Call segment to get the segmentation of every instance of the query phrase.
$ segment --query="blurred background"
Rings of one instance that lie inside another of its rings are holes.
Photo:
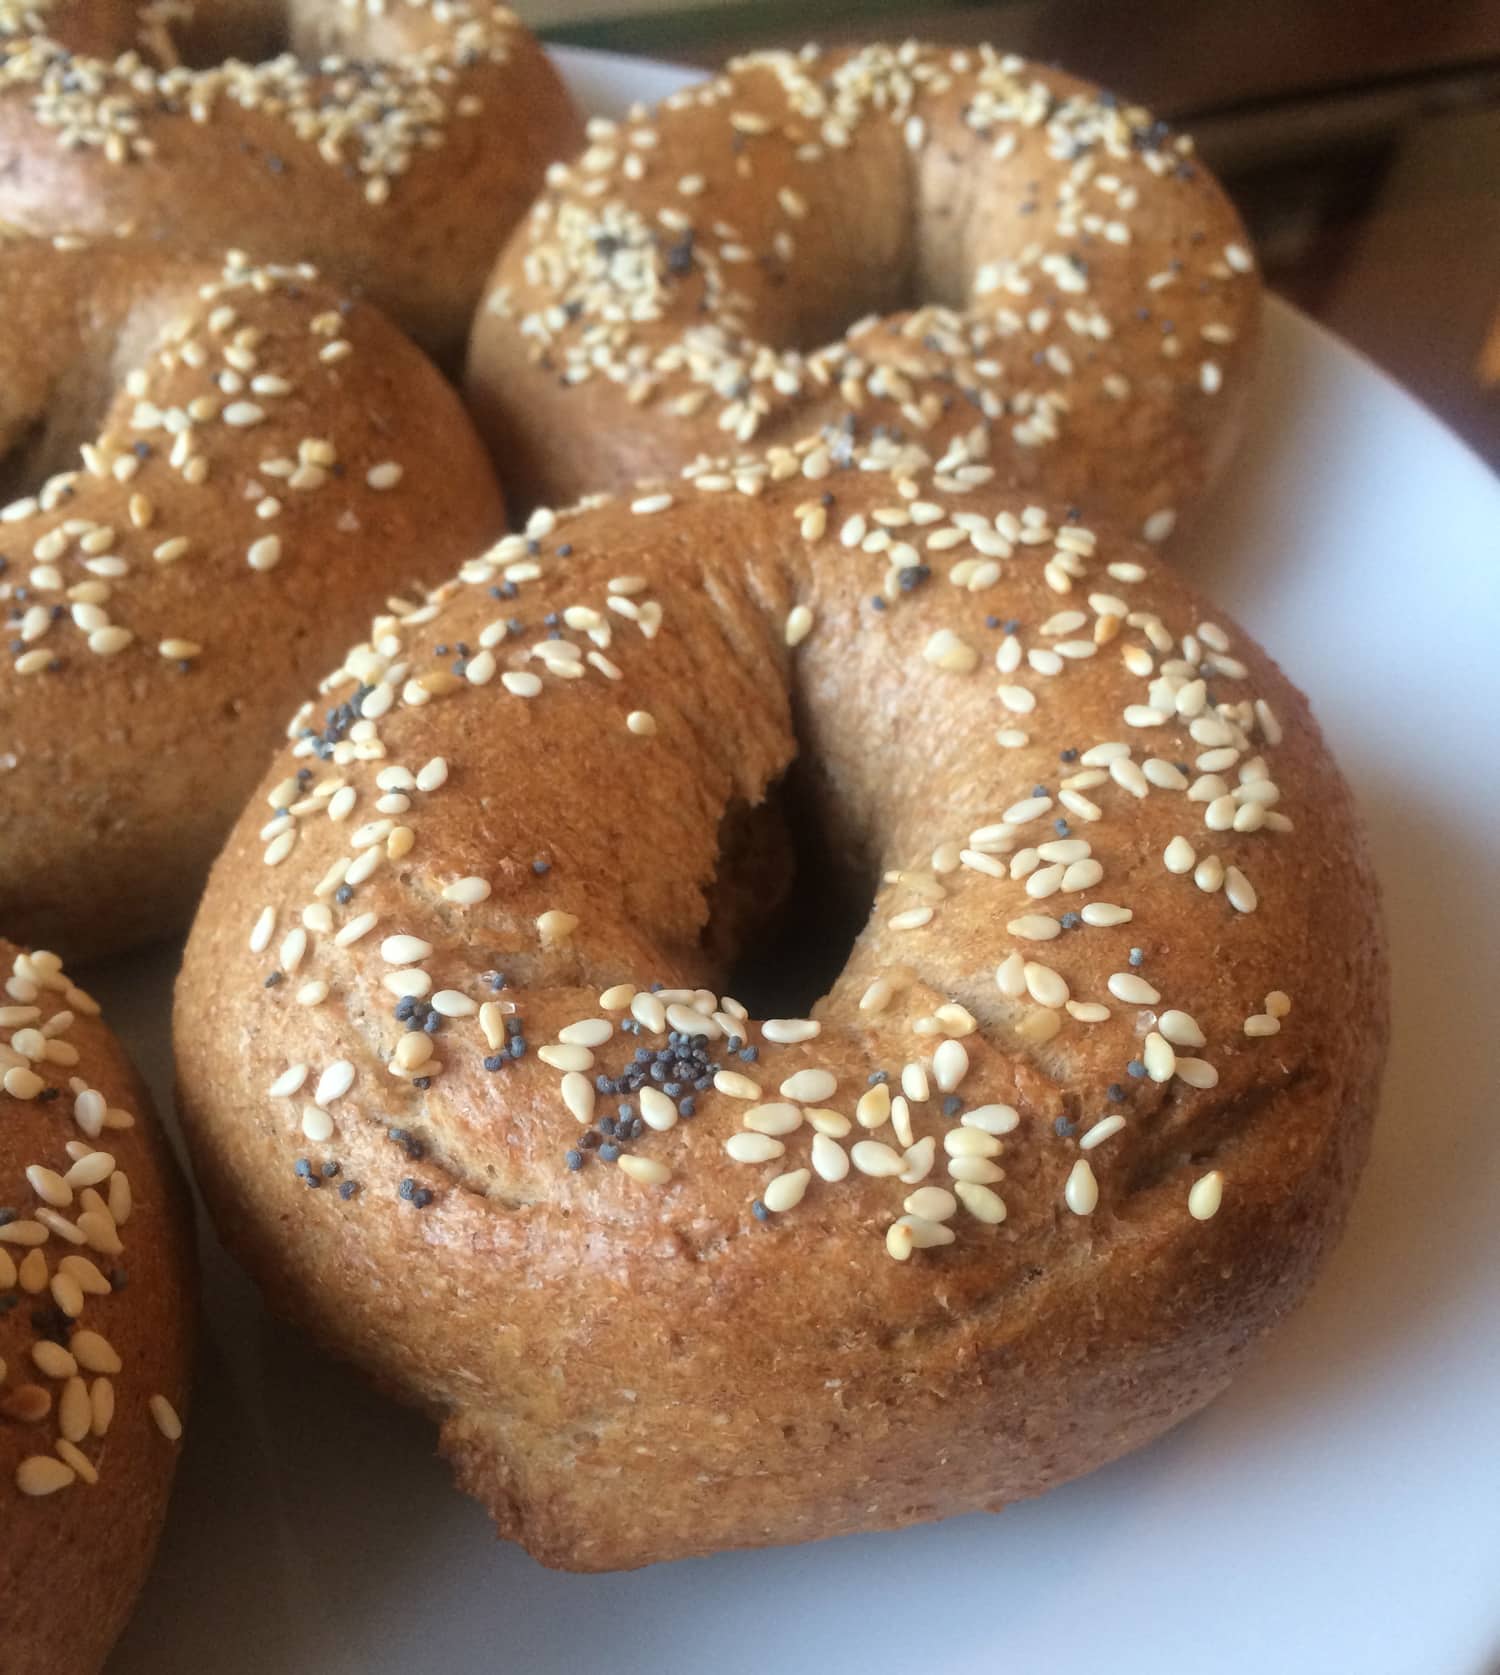
[[[1347,338],[1417,394],[1500,469],[1500,0],[946,0],[697,0],[512,0],[525,19],[552,41],[712,65],[734,52],[821,40],[914,36],[957,43],[986,42],[1065,66],[1150,105],[1194,133],[1203,154],[1225,180],[1252,228],[1270,285]]]

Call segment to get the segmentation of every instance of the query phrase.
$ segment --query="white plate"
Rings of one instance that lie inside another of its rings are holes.
[[[383,1402],[270,1319],[215,1245],[206,1250],[207,1334],[179,1484],[157,1571],[111,1668],[114,1675],[220,1675],[635,1671],[664,1675],[992,1670],[1167,1675],[1190,1670],[1270,1675],[1477,1675],[1500,1657],[1500,1094],[1496,1084],[1500,684],[1500,490],[1481,464],[1385,377],[1286,307],[1275,305],[1253,431],[1192,558],[1196,577],[1266,642],[1310,695],[1368,816],[1386,892],[1396,977],[1395,1044],[1376,1150],[1347,1238],[1312,1299],[1228,1396],[1154,1447],[1036,1503],[905,1533],[679,1564],[629,1576],[581,1578],[549,1573],[492,1537],[482,1511],[452,1490],[427,1425]],[[170,952],[106,971],[96,986],[166,1102]],[[670,67],[572,53],[559,55],[592,109],[659,97],[683,79]]]

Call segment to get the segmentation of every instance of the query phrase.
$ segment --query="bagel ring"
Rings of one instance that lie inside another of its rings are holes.
[[[911,46],[753,56],[625,121],[590,123],[591,145],[571,166],[555,165],[546,191],[501,255],[474,325],[468,375],[469,399],[505,477],[554,505],[741,445],[789,441],[829,424],[859,437],[904,433],[938,453],[959,437],[1005,478],[1162,540],[1222,464],[1237,439],[1257,333],[1260,288],[1237,214],[1185,138],[1079,79],[990,52]]]
[[[86,1675],[99,1668],[123,1626],[145,1576],[164,1520],[187,1404],[194,1325],[195,1270],[189,1197],[144,1086],[89,995],[75,986],[51,951],[24,952],[0,938],[0,1507],[0,1600],[4,1601],[4,1664],[18,1675]]]
[[[237,253],[213,266],[175,259],[137,241],[0,240],[0,447],[7,503],[0,510],[0,608],[7,636],[0,664],[0,925],[78,958],[165,935],[187,923],[209,863],[300,695],[384,595],[435,580],[499,529],[503,510],[480,445],[455,394],[421,353],[372,308],[348,303],[303,267],[258,267]]]
[[[403,622],[383,618],[326,688],[335,701],[374,687],[379,758],[318,766],[304,741],[281,752],[216,865],[185,954],[174,1021],[181,1107],[200,1181],[222,1233],[273,1302],[436,1420],[461,1482],[544,1563],[588,1570],[910,1523],[1030,1496],[1141,1444],[1209,1400],[1303,1291],[1338,1231],[1366,1150],[1387,1022],[1377,896],[1356,813],[1302,698],[1260,650],[1132,538],[890,439],[865,449],[821,436],[563,513],[539,512]],[[831,990],[809,1010],[791,961],[765,979],[777,1016],[754,1017],[724,990],[785,880],[756,835],[797,755],[833,866],[814,894],[868,879],[874,906]],[[268,868],[260,826],[309,768],[296,850]],[[402,862],[369,869],[351,833],[405,831]],[[928,555],[911,566],[860,549],[876,529]],[[333,797],[351,800],[343,826],[320,814]]]
[[[5,0],[0,13],[0,220],[34,233],[131,231],[212,252],[239,247],[258,260],[311,261],[334,282],[360,290],[440,358],[460,351],[480,288],[500,243],[533,199],[548,161],[575,148],[579,123],[557,74],[533,37],[498,0],[385,0],[379,5],[306,0],[193,7],[142,0]]]

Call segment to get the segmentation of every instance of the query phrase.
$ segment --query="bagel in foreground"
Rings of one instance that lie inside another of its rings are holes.
[[[500,257],[472,329],[468,395],[505,478],[553,505],[736,446],[788,441],[836,423],[859,439],[902,433],[939,453],[982,421],[994,429],[988,465],[1030,492],[1080,504],[1154,540],[1166,539],[1238,440],[1258,333],[1260,286],[1237,214],[1186,138],[1090,83],[989,50],[907,46],[755,55],[621,123],[591,122],[588,150],[548,173],[549,185]]]
[[[0,671],[0,925],[74,959],[167,934],[187,923],[206,869],[296,702],[384,597],[414,583],[430,585],[500,528],[502,505],[480,445],[456,396],[422,355],[372,308],[350,305],[305,268],[259,268],[234,255],[213,266],[176,261],[134,241],[0,240],[0,443],[10,499],[0,512],[0,605],[8,630]]]
[[[494,0],[382,0],[381,5],[308,0],[164,7],[149,0],[4,0],[0,7],[0,220],[38,234],[134,232],[215,253],[233,245],[259,260],[311,261],[338,284],[359,289],[437,356],[460,352],[480,288],[502,241],[533,199],[551,159],[570,153],[582,137],[579,121],[552,64],[514,14]]]
[[[100,1666],[128,1616],[150,1563],[165,1514],[187,1403],[195,1289],[189,1200],[144,1088],[89,996],[72,985],[54,954],[27,954],[0,940],[0,1507],[0,1662],[11,1675],[87,1675]]]
[[[365,761],[343,740],[324,764],[297,742],[271,768],[214,869],[179,976],[174,1024],[181,1107],[201,1184],[223,1235],[280,1308],[436,1420],[461,1483],[544,1563],[587,1570],[906,1524],[1035,1495],[1147,1441],[1221,1391],[1256,1339],[1294,1306],[1338,1233],[1367,1145],[1386,1032],[1385,953],[1359,817],[1302,698],[1268,658],[1135,542],[986,482],[983,468],[888,443],[862,452],[819,438],[566,513],[541,512],[404,619],[382,618],[327,689],[380,710]],[[756,1020],[725,990],[783,878],[750,877],[729,834],[759,821],[796,756],[837,868],[823,884],[869,881],[874,907],[830,993],[801,1016],[794,971],[772,973],[782,1015]],[[297,795],[297,846],[267,867],[262,822]]]

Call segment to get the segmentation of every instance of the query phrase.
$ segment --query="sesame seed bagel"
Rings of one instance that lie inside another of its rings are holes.
[[[189,1382],[195,1281],[189,1200],[143,1085],[89,995],[70,983],[54,953],[27,954],[0,939],[0,1475],[0,1591],[4,1668],[15,1675],[86,1675],[99,1668],[126,1620],[154,1553],[176,1463]]]
[[[940,450],[982,420],[996,430],[990,464],[1016,485],[1037,485],[1159,540],[1200,493],[1237,439],[1257,334],[1260,288],[1236,213],[1185,138],[1079,79],[983,49],[956,51],[911,45],[740,58],[716,79],[619,123],[591,122],[589,147],[572,166],[555,165],[544,193],[501,256],[474,324],[468,372],[471,401],[505,475],[555,504],[742,443],[792,439],[837,422],[858,438],[900,431]]]
[[[486,459],[455,394],[416,348],[371,307],[350,305],[306,268],[256,268],[237,255],[211,267],[132,242],[0,240],[0,453],[10,501],[0,509],[0,605],[6,633],[0,665],[0,922],[73,958],[118,949],[185,925],[212,857],[298,700],[383,597],[411,584],[429,585],[499,529],[503,510]]]
[[[574,150],[581,132],[567,94],[536,40],[497,0],[305,0],[164,7],[149,0],[0,0],[0,219],[35,233],[135,231],[216,252],[233,245],[262,260],[307,260],[377,303],[436,355],[457,355],[495,252],[540,187],[547,161]]]
[[[588,1570],[909,1523],[1034,1495],[1144,1442],[1218,1393],[1255,1339],[1295,1304],[1340,1228],[1366,1145],[1386,1032],[1385,955],[1358,815],[1301,697],[1265,655],[1135,543],[905,444],[860,451],[818,439],[565,513],[540,512],[405,619],[382,618],[327,690],[334,699],[373,686],[379,749],[317,765],[305,740],[281,753],[216,865],[187,948],[174,1014],[181,1105],[200,1179],[224,1235],[280,1307],[436,1420],[461,1482],[544,1563]],[[794,759],[833,863],[813,893],[869,884],[875,904],[829,994],[797,1017],[792,969],[773,970],[760,1019],[723,989],[760,940],[786,882],[785,849],[758,837]],[[296,849],[270,867],[262,827],[298,791]],[[936,573],[861,550],[880,531],[922,542]]]

